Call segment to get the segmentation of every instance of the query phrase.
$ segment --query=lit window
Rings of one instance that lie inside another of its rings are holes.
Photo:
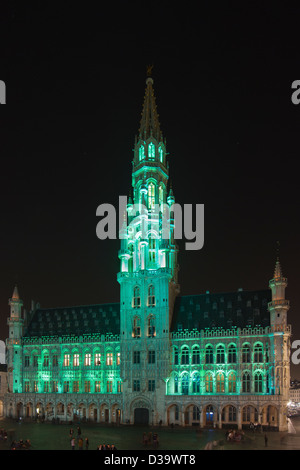
[[[79,391],[79,381],[73,381],[73,391],[74,393],[78,393]]]
[[[101,365],[101,355],[100,353],[96,353],[94,359],[94,364],[97,366]]]
[[[86,366],[90,366],[91,364],[91,355],[92,354],[88,353],[86,355],[85,353],[84,361],[84,365]]]
[[[156,247],[156,239],[154,239],[150,237],[149,240],[149,262],[151,263],[155,263]]]
[[[212,393],[213,391],[213,378],[211,374],[206,374],[205,379],[205,389],[206,393]]]
[[[195,393],[200,393],[200,378],[199,374],[195,374],[193,375],[192,384],[192,392]]]
[[[216,392],[219,393],[223,393],[225,391],[224,378],[224,374],[220,372],[220,373],[217,374],[216,383]]]
[[[117,352],[117,365],[120,365],[120,356],[121,356],[120,352]]]
[[[161,206],[163,204],[164,200],[164,193],[163,188],[160,184],[159,189],[159,205]]]
[[[148,156],[149,160],[155,160],[155,147],[153,143],[151,142],[148,147]]]
[[[113,365],[113,353],[111,352],[107,352],[106,357],[106,365]]]
[[[78,367],[79,365],[79,354],[75,353],[77,354],[74,354],[73,359],[73,365],[74,367]]]
[[[155,188],[154,183],[151,182],[148,186],[148,208],[149,210],[154,209],[155,205]]]
[[[97,393],[101,392],[101,382],[99,381],[95,381],[95,393]]]
[[[236,377],[234,373],[232,372],[231,372],[228,377],[228,392],[231,393],[235,393],[236,391]]]
[[[70,364],[70,355],[68,354],[64,354],[64,358],[63,365],[64,367],[68,367]]]
[[[159,146],[158,150],[159,154],[160,162],[163,163],[163,150],[161,146]]]
[[[141,145],[139,148],[139,161],[143,160],[145,157],[144,145]]]
[[[88,380],[86,380],[84,385],[85,393],[90,393],[90,381]]]

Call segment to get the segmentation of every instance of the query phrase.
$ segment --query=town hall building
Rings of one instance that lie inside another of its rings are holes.
[[[13,418],[39,418],[62,421],[89,420],[101,423],[233,427],[242,429],[256,422],[282,431],[287,429],[286,407],[289,399],[290,371],[289,357],[291,328],[286,321],[290,302],[285,299],[286,279],[283,275],[279,259],[275,263],[274,275],[264,290],[214,293],[181,296],[178,275],[178,248],[174,234],[174,213],[169,211],[167,236],[162,234],[162,211],[176,202],[169,180],[169,166],[165,140],[161,132],[153,86],[153,80],[150,75],[147,79],[140,127],[135,140],[132,170],[132,195],[128,199],[127,216],[124,220],[119,252],[120,268],[117,278],[120,288],[120,303],[75,306],[62,308],[42,308],[37,304],[33,304],[30,311],[25,311],[16,286],[9,301],[10,313],[8,320],[9,336],[6,341],[8,390],[4,398],[4,415]],[[158,213],[154,207],[162,207]]]

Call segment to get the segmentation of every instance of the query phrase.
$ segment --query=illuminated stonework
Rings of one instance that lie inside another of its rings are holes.
[[[160,128],[153,87],[153,79],[148,76],[139,131],[135,140],[132,173],[132,194],[127,205],[128,225],[123,224],[121,244],[119,252],[120,268],[117,278],[120,285],[120,303],[48,309],[41,309],[37,304],[22,317],[22,302],[16,287],[10,300],[9,337],[6,342],[8,363],[8,392],[5,398],[5,416],[28,417],[43,416],[47,419],[74,420],[78,417],[101,422],[109,422],[175,425],[208,425],[242,427],[256,421],[283,431],[287,429],[286,414],[290,377],[289,367],[290,327],[287,323],[288,302],[285,298],[286,279],[277,260],[273,279],[269,283],[270,289],[254,292],[240,290],[231,293],[179,296],[178,269],[178,250],[174,236],[174,220],[171,212],[168,236],[162,236],[161,214],[153,209],[157,204],[162,210],[176,201],[170,187],[166,143]]]

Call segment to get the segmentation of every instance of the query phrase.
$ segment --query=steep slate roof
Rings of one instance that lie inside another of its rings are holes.
[[[267,305],[271,298],[271,291],[267,289],[262,291],[239,291],[231,293],[222,293],[181,296],[176,298],[172,322],[171,331],[178,331],[186,329],[191,330],[195,328],[199,330],[207,328],[222,328],[256,326],[268,326],[270,321]],[[68,335],[99,334],[111,334],[116,335],[120,334],[120,303],[115,303],[80,306],[63,308],[37,309],[34,314],[23,337],[60,336]]]
[[[260,291],[238,291],[231,293],[204,294],[178,297],[175,302],[172,322],[171,331],[178,331],[186,329],[191,330],[195,328],[199,330],[207,328],[218,328],[245,327],[249,326],[254,327],[258,325],[264,327],[269,325],[270,321],[269,313],[267,308],[269,300],[271,302],[271,291],[268,289]]]
[[[41,309],[36,310],[26,331],[23,337],[55,335],[62,336],[67,335],[100,334],[106,335],[110,333],[114,335],[120,333],[120,303],[103,304],[80,306],[61,308]]]

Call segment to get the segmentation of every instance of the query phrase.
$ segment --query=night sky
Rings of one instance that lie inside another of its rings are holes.
[[[153,64],[154,87],[162,131],[167,140],[171,180],[177,203],[205,204],[205,241],[201,251],[185,251],[184,240],[179,243],[180,284],[182,295],[232,291],[265,289],[273,275],[276,258],[276,241],[280,240],[280,260],[289,284],[285,295],[291,302],[288,320],[293,330],[292,340],[300,339],[299,258],[299,135],[300,107],[291,102],[291,83],[299,78],[299,9],[283,8],[272,2],[236,2],[241,6],[213,6],[211,2],[178,3],[174,2],[110,2],[109,6],[95,11],[92,3],[79,5],[66,2],[56,7],[53,2],[2,2],[0,64],[0,79],[6,81],[7,105],[1,106],[0,123],[1,160],[0,305],[0,341],[7,337],[8,300],[16,282],[26,308],[30,308],[31,299],[39,301],[42,307],[56,307],[120,301],[117,281],[119,240],[100,241],[96,236],[96,208],[103,203],[117,204],[119,195],[129,195],[134,139],[138,131],[145,89],[146,65]],[[300,379],[300,365],[292,367],[292,377]]]

